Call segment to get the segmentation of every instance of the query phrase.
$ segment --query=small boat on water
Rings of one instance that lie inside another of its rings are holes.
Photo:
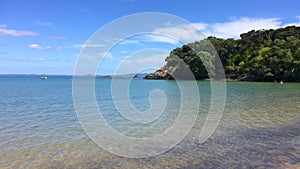
[[[41,76],[42,81],[43,80],[47,80],[47,76]]]

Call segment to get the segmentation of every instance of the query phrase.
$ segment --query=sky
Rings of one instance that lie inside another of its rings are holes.
[[[293,25],[300,26],[300,0],[264,0],[218,0],[203,1],[195,0],[130,0],[69,0],[65,1],[59,0],[25,0],[0,0],[0,74],[49,74],[72,75],[84,50],[88,49],[98,51],[91,56],[82,58],[98,64],[96,74],[123,74],[141,72],[150,72],[162,66],[165,62],[165,58],[171,50],[182,45],[187,42],[197,40],[209,36],[214,36],[222,38],[233,38],[238,39],[240,34],[251,30],[266,29],[273,29]],[[166,21],[159,17],[148,20],[142,18],[136,23],[126,22],[126,18],[134,13],[156,12],[184,19],[185,23],[166,22],[162,24],[152,24],[155,22]],[[138,33],[116,41],[113,47],[105,51],[100,48],[106,45],[103,31],[115,23],[123,22],[122,26],[113,29],[110,38],[114,38],[118,34],[133,30]],[[96,43],[87,43],[96,36],[100,40]],[[143,29],[147,27],[147,33],[139,34],[139,29]],[[141,28],[136,24],[141,23]]]

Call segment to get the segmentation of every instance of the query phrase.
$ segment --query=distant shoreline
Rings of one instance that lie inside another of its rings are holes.
[[[143,74],[143,76],[139,76],[137,75],[133,76],[127,75],[88,75],[77,75],[77,77],[91,77],[107,79],[111,79],[115,78],[120,79],[125,79],[130,78],[148,80],[168,80],[172,81],[175,79],[147,79],[145,78],[146,74]],[[75,76],[73,75],[64,75],[46,74],[0,74],[0,77],[10,77],[8,76],[14,77],[18,76],[31,77],[39,77],[43,76],[54,77],[66,77],[71,78]],[[217,81],[236,82],[262,82],[273,83],[275,82],[273,81],[260,81],[250,80],[238,79],[228,78],[220,80],[205,78],[207,79],[198,79],[195,81]],[[282,81],[285,83],[287,82],[292,83],[299,83],[299,81]],[[276,82],[275,83],[280,84],[280,79],[276,80]],[[188,79],[176,79],[179,80],[189,81]]]

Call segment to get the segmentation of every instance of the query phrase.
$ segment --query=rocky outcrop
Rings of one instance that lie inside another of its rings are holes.
[[[188,71],[187,65],[182,62],[178,62],[175,64],[170,64],[170,62],[167,62],[164,66],[153,73],[151,73],[145,76],[144,79],[161,80],[159,79],[165,80],[183,79],[182,80],[194,79],[193,74],[186,72],[187,69]]]
[[[106,75],[102,76],[102,78],[112,78],[112,76],[110,75]]]
[[[168,70],[158,69],[160,70],[155,71],[157,72],[151,73],[149,74],[144,77],[144,79],[160,80],[162,79],[165,80],[171,80],[173,79],[171,75],[168,73]]]

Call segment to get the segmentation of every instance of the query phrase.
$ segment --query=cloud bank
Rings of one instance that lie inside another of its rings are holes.
[[[189,42],[197,41],[209,36],[213,36],[221,38],[233,38],[237,39],[240,38],[240,34],[245,33],[252,30],[269,29],[276,29],[281,27],[292,26],[290,25],[300,26],[300,16],[296,16],[298,21],[290,23],[283,24],[282,18],[252,18],[246,17],[234,18],[227,22],[205,23],[201,22],[175,26],[169,27],[156,28],[153,33],[157,34],[166,35],[164,36],[159,36],[145,35],[149,41],[158,42],[162,42],[174,44],[179,44],[180,40],[183,40]],[[174,37],[169,39],[168,36]]]
[[[233,20],[228,22],[220,23],[216,23],[209,25],[202,30],[203,34],[207,36],[214,36],[222,38],[239,38],[240,34],[245,33],[252,30],[267,29],[274,29],[278,28],[282,26],[282,21],[281,23],[280,18],[249,18],[243,17],[236,20]]]
[[[1,24],[0,27],[0,35],[5,36],[19,36],[17,37],[24,36],[40,36],[40,33],[31,31],[18,30],[10,29],[7,28],[7,25],[3,24]]]
[[[50,49],[59,50],[63,50],[63,47],[59,46],[58,47],[46,46],[42,46],[39,44],[33,43],[35,44],[32,44],[28,45],[28,48],[39,50],[52,50]]]

